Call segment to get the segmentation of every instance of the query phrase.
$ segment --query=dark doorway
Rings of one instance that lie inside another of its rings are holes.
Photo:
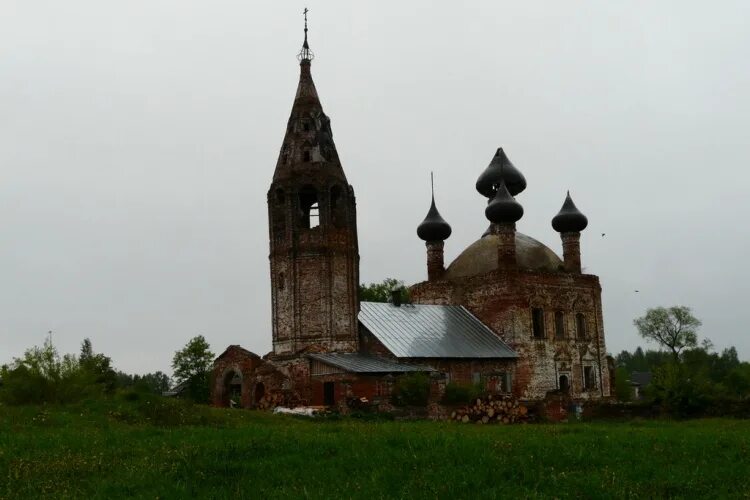
[[[236,407],[241,405],[242,379],[241,375],[237,372],[231,371],[225,375],[222,396],[222,405],[228,407]]]
[[[323,395],[324,405],[330,406],[334,404],[334,382],[324,382],[323,387]]]
[[[567,393],[569,390],[569,380],[567,375],[561,375],[559,378],[559,387],[561,391]]]
[[[254,400],[256,405],[259,404],[265,393],[265,389],[264,384],[260,382],[256,384],[254,394]]]

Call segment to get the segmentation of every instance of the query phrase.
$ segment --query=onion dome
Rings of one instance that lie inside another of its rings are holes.
[[[493,223],[500,224],[504,223],[507,224],[517,222],[523,215],[523,207],[512,196],[501,178],[498,186],[497,186],[495,195],[486,207],[485,212],[486,217]]]
[[[561,233],[566,232],[579,232],[586,228],[588,223],[587,217],[577,209],[568,191],[566,198],[559,213],[552,219],[552,226],[554,230]]]
[[[441,216],[436,207],[433,194],[431,206],[424,220],[419,225],[417,228],[417,234],[419,238],[427,242],[440,241],[444,241],[451,235],[452,231],[451,227]]]
[[[476,188],[479,193],[488,198],[492,198],[495,194],[495,187],[498,185],[501,178],[503,179],[508,191],[512,196],[516,196],[526,188],[527,184],[524,176],[511,162],[507,157],[502,148],[498,148],[496,153],[488,166],[476,181]]]

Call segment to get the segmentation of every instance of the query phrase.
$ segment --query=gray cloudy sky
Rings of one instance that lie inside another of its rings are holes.
[[[736,345],[742,358],[750,359],[750,340],[743,320],[750,292],[748,216],[750,101],[750,3],[746,1],[514,2],[338,2],[308,1],[314,78],[349,180],[357,195],[362,280],[368,282],[394,276],[411,283],[425,279],[425,248],[414,232],[429,207],[429,171],[435,170],[438,206],[455,231],[445,245],[448,262],[485,230],[484,201],[474,190],[475,180],[501,145],[529,182],[519,199],[526,210],[518,228],[561,253],[560,237],[549,226],[568,189],[591,222],[582,239],[583,265],[602,279],[607,348],[612,352],[641,345],[631,320],[653,305],[689,305],[704,323],[702,330],[719,348]],[[49,329],[62,352],[76,351],[86,335],[123,370],[134,372],[168,370],[173,352],[196,334],[205,334],[217,353],[236,343],[264,355],[271,343],[266,196],[297,83],[304,2],[147,0],[125,2],[4,0],[0,12],[0,363],[41,342]]]

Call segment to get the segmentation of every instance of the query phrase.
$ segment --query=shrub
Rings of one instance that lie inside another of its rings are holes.
[[[414,373],[400,376],[396,381],[393,393],[393,403],[399,406],[426,406],[428,402],[430,389],[430,384],[429,377],[423,373]]]
[[[444,404],[453,405],[469,404],[474,400],[480,397],[484,392],[484,386],[481,384],[464,384],[452,382],[446,385],[445,392],[442,401]]]
[[[6,365],[0,368],[0,378],[2,382],[0,389],[0,401],[13,405],[49,403],[65,404],[80,401],[87,398],[98,397],[109,390],[108,378],[103,376],[109,372],[93,370],[88,362],[81,363],[76,356],[68,354],[61,356],[48,339],[41,348],[36,346],[26,351],[23,357],[15,359],[11,365]]]
[[[676,417],[691,417],[703,414],[710,405],[709,396],[711,392],[710,385],[697,374],[690,374],[684,365],[677,363],[669,363],[656,369],[651,383],[647,391],[647,395],[662,408],[664,412]]]
[[[615,376],[615,394],[618,401],[625,402],[631,401],[633,388],[632,390],[629,380],[629,375],[626,369],[622,367],[618,367]]]

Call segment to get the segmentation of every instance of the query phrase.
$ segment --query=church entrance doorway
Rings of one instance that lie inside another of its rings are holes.
[[[256,384],[254,394],[254,399],[255,405],[258,405],[265,394],[265,388],[263,383],[260,382]]]
[[[569,390],[569,379],[567,375],[560,375],[559,380],[559,388],[561,392],[567,393]]]
[[[241,374],[231,371],[225,376],[223,392],[224,394],[223,402],[225,406],[234,407],[241,405],[242,379]]]
[[[323,395],[324,405],[330,406],[334,404],[334,382],[324,382],[323,387]]]

